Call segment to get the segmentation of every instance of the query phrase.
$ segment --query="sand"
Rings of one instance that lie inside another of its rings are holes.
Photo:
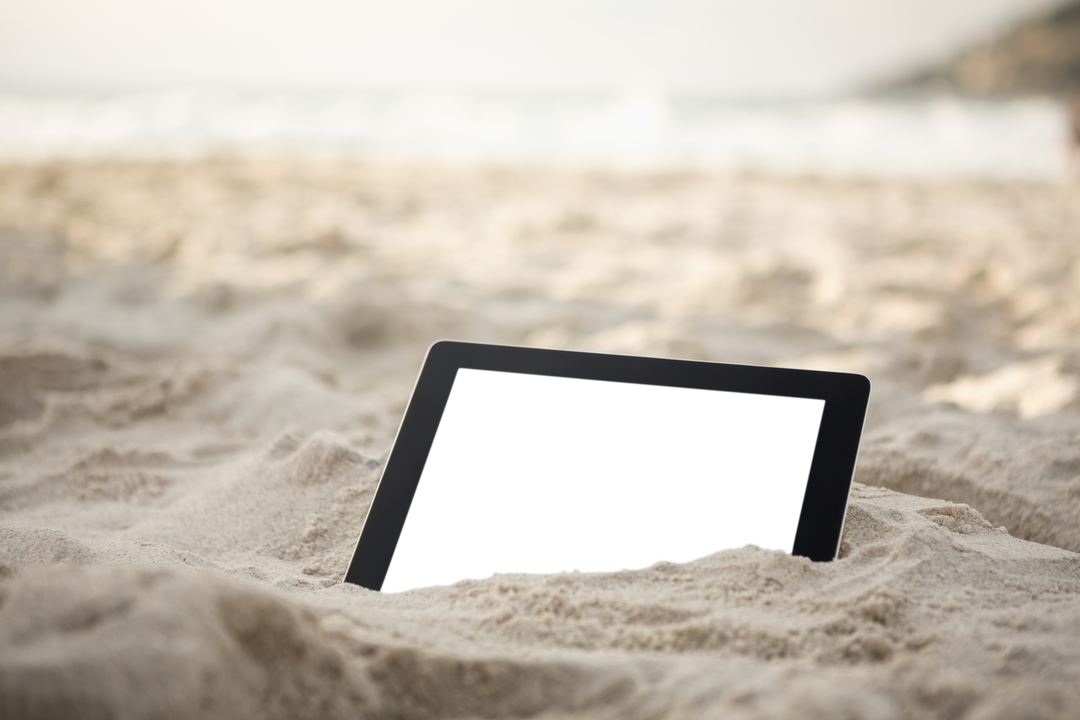
[[[104,717],[536,717],[1061,718],[1080,716],[1080,209],[1080,188],[1046,185],[868,181],[366,164],[327,159],[235,157],[186,161],[95,161],[3,166],[0,177],[0,717]],[[750,546],[694,561],[605,574],[509,575],[386,596],[340,582],[426,345],[442,337],[864,372],[876,384],[840,559],[821,564]]]

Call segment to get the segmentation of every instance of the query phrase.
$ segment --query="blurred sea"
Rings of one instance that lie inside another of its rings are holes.
[[[479,94],[412,92],[324,93],[252,93],[192,90],[104,96],[0,94],[0,160],[34,160],[63,157],[130,156],[179,156],[226,152],[320,152],[350,154],[383,159],[541,163],[640,168],[691,168],[837,176],[893,176],[1060,180],[1067,176],[1064,112],[1058,102],[1047,99],[988,102],[941,98],[925,100],[850,99],[741,103],[703,98],[668,97],[647,87],[606,95]]]

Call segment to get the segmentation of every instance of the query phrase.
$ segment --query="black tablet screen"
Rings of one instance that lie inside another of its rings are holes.
[[[660,561],[685,562],[725,549],[749,544],[792,552],[826,401],[817,399],[459,368],[381,589],[391,592],[502,573],[543,573],[637,569]]]

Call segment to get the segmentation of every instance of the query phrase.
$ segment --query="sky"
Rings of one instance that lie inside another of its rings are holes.
[[[0,0],[0,92],[124,91],[184,87],[291,90],[424,89],[486,91],[603,91],[645,84],[668,92],[744,98],[809,97],[841,93],[944,57],[960,45],[988,35],[1015,18],[1055,3],[1047,0]]]

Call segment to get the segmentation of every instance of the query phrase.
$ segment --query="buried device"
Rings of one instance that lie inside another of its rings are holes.
[[[659,561],[687,562],[718,551],[752,544],[825,561],[837,557],[870,389],[868,378],[852,374],[444,341],[430,347],[344,580],[375,590],[398,591],[502,573],[594,572],[644,568]]]

